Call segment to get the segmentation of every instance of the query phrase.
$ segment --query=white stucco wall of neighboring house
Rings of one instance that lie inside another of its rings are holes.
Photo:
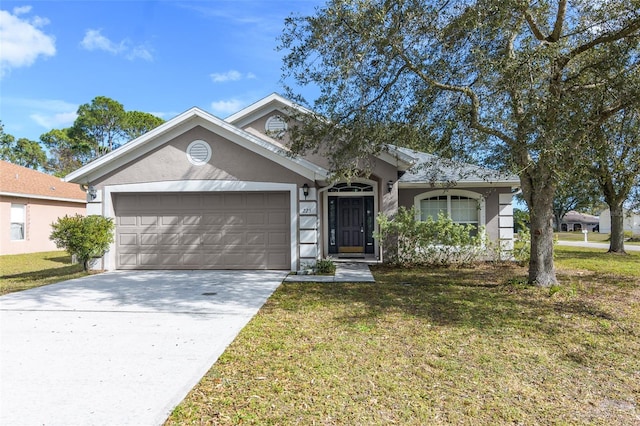
[[[640,235],[640,213],[635,213],[626,209],[624,212],[624,231],[631,231],[635,235]],[[605,209],[607,210],[602,211],[599,217],[599,225],[600,233],[611,233],[611,220],[610,209]]]

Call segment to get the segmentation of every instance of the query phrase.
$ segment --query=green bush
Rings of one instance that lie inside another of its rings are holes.
[[[96,215],[84,216],[77,214],[74,216],[65,215],[56,222],[52,224],[52,232],[50,238],[56,245],[59,248],[65,249],[69,254],[76,256],[78,260],[82,263],[85,270],[88,270],[88,263],[91,258],[103,256],[108,249],[110,244],[114,241],[113,231],[114,229],[114,224],[112,219]]]
[[[474,226],[456,224],[448,216],[441,214],[435,222],[431,217],[424,221],[418,219],[414,208],[408,209],[401,207],[392,219],[383,214],[378,214],[379,231],[376,235],[384,249],[385,257],[385,262],[404,266],[419,265],[440,265],[444,266],[468,264],[477,261],[485,251],[485,244],[484,231],[481,227],[473,236],[475,230]]]
[[[329,275],[334,274],[336,269],[336,267],[332,260],[328,259],[322,259],[317,261],[314,269],[316,274]]]
[[[525,227],[520,229],[520,230],[515,236],[513,256],[518,263],[523,266],[528,264],[530,260],[531,250],[531,233],[529,228]],[[554,245],[557,241],[557,236],[554,236]]]

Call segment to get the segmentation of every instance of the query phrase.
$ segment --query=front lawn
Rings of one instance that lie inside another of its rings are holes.
[[[0,295],[53,283],[86,275],[81,264],[72,264],[70,255],[63,251],[53,251],[51,252],[45,252],[15,255],[8,255],[0,256]]]
[[[574,257],[560,248],[558,256],[560,287],[542,289],[523,285],[527,270],[513,266],[488,265],[472,269],[400,270],[374,267],[377,284],[283,284],[168,419],[167,425],[200,424],[346,425],[507,424],[624,425],[640,423],[640,278],[608,264],[618,264],[619,256],[610,257],[596,272],[576,269],[564,256]]]

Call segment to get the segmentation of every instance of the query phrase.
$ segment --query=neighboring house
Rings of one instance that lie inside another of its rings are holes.
[[[623,225],[624,231],[630,231],[634,235],[640,235],[640,213],[624,209],[624,218]],[[611,210],[607,209],[602,211],[599,217],[599,225],[601,233],[611,233],[611,218],[610,211]]]
[[[77,184],[67,183],[56,177],[0,160],[0,230],[0,255],[28,253],[57,250],[56,246],[49,238],[51,231],[51,224],[64,215],[86,214],[86,195]]]
[[[580,213],[572,210],[566,213],[561,222],[561,231],[564,232],[581,231],[586,230],[590,232],[598,232],[599,221],[599,217],[587,214]]]
[[[416,207],[422,219],[445,211],[457,222],[484,226],[489,237],[509,250],[513,243],[512,191],[520,185],[517,177],[501,175],[480,167],[448,162],[427,154],[391,146],[376,158],[371,174],[351,181],[330,182],[327,159],[317,154],[300,157],[291,156],[285,148],[288,111],[307,111],[274,93],[223,121],[197,108],[193,108],[67,176],[66,181],[87,185],[94,198],[88,205],[88,214],[99,214],[116,219],[116,240],[104,259],[104,269],[276,269],[299,270],[324,257],[361,257],[380,259],[384,254],[373,236],[377,228],[377,213],[391,215],[401,206]],[[283,138],[272,139],[276,133]]]

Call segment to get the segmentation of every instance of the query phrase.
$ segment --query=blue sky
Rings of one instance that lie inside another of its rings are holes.
[[[222,118],[274,92],[282,92],[281,78],[282,52],[276,52],[277,38],[282,32],[285,18],[291,14],[309,15],[325,2],[318,0],[275,0],[145,1],[141,0],[81,1],[19,1],[3,0],[0,6],[0,117],[6,133],[35,140],[50,129],[69,127],[73,122],[78,106],[98,96],[106,96],[123,104],[126,110],[144,111],[168,119],[196,105]]]

